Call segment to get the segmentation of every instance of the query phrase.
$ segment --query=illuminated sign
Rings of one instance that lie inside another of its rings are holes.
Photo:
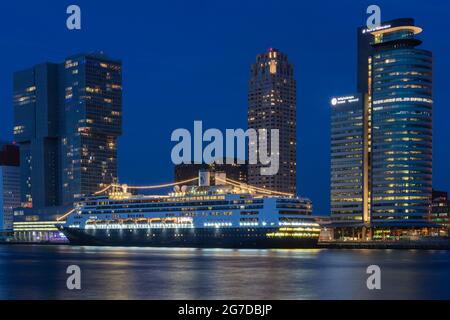
[[[362,34],[369,33],[376,31],[387,29],[391,28],[391,25],[382,25],[375,28],[369,29],[364,29],[362,30]]]
[[[343,97],[338,97],[332,98],[331,103],[332,106],[335,106],[343,104],[358,102],[360,99],[359,97],[355,96],[345,96]]]

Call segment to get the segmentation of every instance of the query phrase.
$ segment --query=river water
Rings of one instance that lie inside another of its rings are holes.
[[[307,250],[252,250],[136,248],[1,245],[0,250],[0,299],[257,299],[450,299],[450,251],[388,250],[347,250],[329,249]],[[67,289],[66,281],[69,276],[66,272],[69,265],[78,265],[81,270],[81,290],[72,291]],[[368,290],[366,282],[369,276],[366,272],[369,265],[378,265],[381,270],[381,290]]]

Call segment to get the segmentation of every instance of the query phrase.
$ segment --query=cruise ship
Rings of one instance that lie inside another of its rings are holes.
[[[166,195],[137,195],[131,193],[128,186],[116,186],[108,194],[94,196],[82,199],[59,227],[73,245],[117,246],[189,247],[198,248],[315,248],[318,242],[321,227],[312,218],[312,204],[310,200],[277,193],[252,187],[216,176],[216,185],[209,185],[209,173],[201,173],[198,179],[201,183],[195,186],[175,186],[174,191]]]

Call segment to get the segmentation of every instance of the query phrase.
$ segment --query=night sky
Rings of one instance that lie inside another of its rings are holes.
[[[193,129],[193,120],[203,120],[204,128],[247,128],[247,84],[250,66],[255,60],[256,55],[273,46],[288,54],[290,62],[294,64],[298,95],[298,192],[313,199],[316,214],[325,215],[329,213],[330,113],[329,101],[332,96],[353,93],[356,87],[356,28],[366,23],[366,7],[374,3],[381,7],[383,21],[404,17],[412,17],[425,31],[420,36],[424,43],[422,47],[434,51],[434,83],[435,92],[434,121],[434,188],[450,191],[450,102],[449,78],[450,72],[450,2],[446,0],[346,1],[287,1],[283,0],[221,1],[210,0],[160,1],[23,1],[17,0],[0,2],[0,58],[0,139],[12,139],[12,72],[46,61],[61,62],[66,56],[81,52],[103,51],[112,57],[122,59],[124,95],[123,111],[124,131],[119,143],[119,177],[121,182],[132,184],[153,184],[173,181],[173,167],[169,153],[174,145],[170,140],[171,132],[178,128]],[[82,13],[82,31],[69,31],[66,27],[66,7],[71,4],[80,5]]]

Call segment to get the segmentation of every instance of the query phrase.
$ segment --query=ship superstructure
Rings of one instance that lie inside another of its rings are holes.
[[[269,194],[269,191],[258,191],[251,187],[219,176],[215,179],[220,185],[211,186],[205,181],[209,181],[209,173],[200,173],[198,186],[176,186],[173,192],[166,195],[133,195],[127,186],[116,186],[106,195],[100,195],[86,198],[78,203],[61,228],[72,244],[89,245],[152,246],[163,246],[247,248],[295,248],[314,247],[317,243],[321,227],[312,219],[312,204],[310,200],[293,196]]]

